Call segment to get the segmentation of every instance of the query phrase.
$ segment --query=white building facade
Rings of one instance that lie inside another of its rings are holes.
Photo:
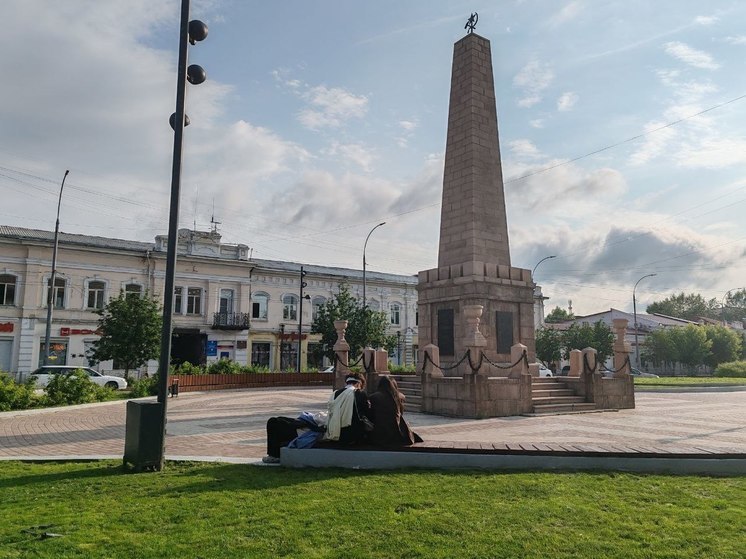
[[[175,278],[172,349],[173,362],[207,363],[223,358],[246,364],[262,365],[271,370],[295,370],[300,352],[301,369],[319,368],[325,364],[309,357],[320,336],[309,334],[316,310],[338,292],[340,284],[346,283],[355,297],[362,297],[362,271],[304,264],[306,286],[300,315],[300,263],[250,259],[248,246],[221,243],[220,233],[179,230],[178,258]],[[51,360],[56,364],[89,365],[87,354],[96,338],[98,316],[94,313],[121,292],[152,296],[162,302],[165,277],[167,236],[158,236],[152,243],[61,233],[59,242],[50,345]],[[53,246],[53,232],[0,225],[0,370],[18,373],[32,372],[43,360],[47,305]],[[394,364],[413,364],[417,346],[417,277],[367,271],[366,278],[367,305],[389,315],[389,333],[398,337],[397,348],[388,348]],[[105,362],[96,365],[102,371],[118,370],[117,363]],[[148,369],[154,373],[157,363],[151,362]]]

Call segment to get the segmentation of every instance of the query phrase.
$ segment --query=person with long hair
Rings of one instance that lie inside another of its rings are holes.
[[[395,379],[388,376],[380,376],[376,392],[370,395],[369,399],[371,404],[370,417],[375,425],[369,437],[371,444],[383,447],[407,446],[423,440],[410,429],[403,416],[403,410],[405,397],[399,390]]]

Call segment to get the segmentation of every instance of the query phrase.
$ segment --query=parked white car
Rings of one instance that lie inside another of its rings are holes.
[[[36,379],[36,386],[40,388],[46,387],[52,375],[59,374],[69,374],[76,370],[81,370],[88,375],[89,380],[98,385],[120,390],[127,388],[127,381],[120,377],[104,375],[89,367],[72,366],[64,365],[47,365],[40,368],[31,373],[31,378]]]
[[[539,363],[539,377],[552,377],[554,376],[551,371],[551,370],[541,363]]]

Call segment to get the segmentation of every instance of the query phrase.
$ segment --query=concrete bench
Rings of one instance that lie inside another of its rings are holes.
[[[396,469],[476,469],[500,471],[617,471],[643,473],[658,473],[712,475],[746,475],[746,454],[714,452],[698,449],[683,448],[674,452],[655,449],[608,448],[565,445],[546,445],[436,442],[432,443],[419,443],[411,447],[384,450],[371,447],[281,449],[281,465],[294,468],[315,467],[331,467],[351,469],[385,470]]]

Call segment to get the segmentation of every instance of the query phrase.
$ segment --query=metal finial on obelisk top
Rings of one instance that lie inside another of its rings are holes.
[[[469,34],[473,32],[476,26],[478,21],[478,17],[479,17],[477,12],[475,12],[470,15],[470,17],[466,23],[464,29],[467,29],[467,34]]]

